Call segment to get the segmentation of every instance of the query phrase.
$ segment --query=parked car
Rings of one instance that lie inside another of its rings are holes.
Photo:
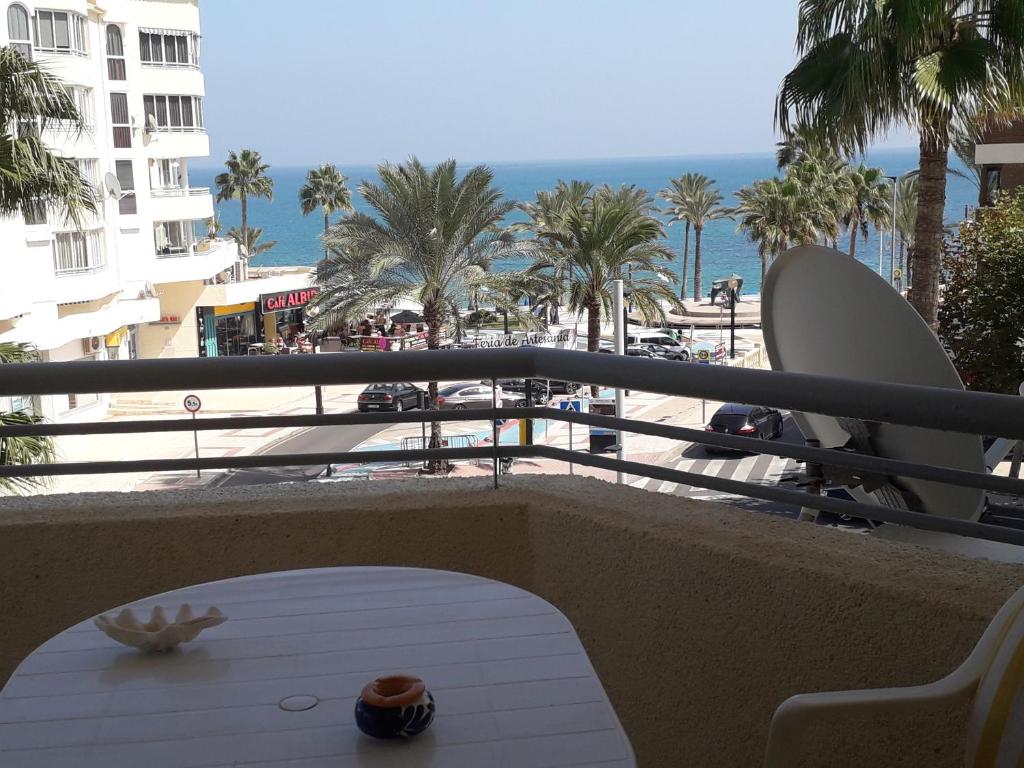
[[[668,348],[679,356],[674,359],[690,360],[690,350],[665,331],[657,330],[631,328],[627,333],[626,342],[630,345],[657,345]]]
[[[503,400],[510,403],[515,407],[526,407],[526,379],[498,379],[496,382],[503,394]],[[540,406],[548,404],[552,398],[552,390],[546,381],[541,379],[531,379],[531,391],[534,405]],[[481,382],[489,386],[491,382]]]
[[[441,385],[438,390],[437,403],[440,410],[486,409],[492,407],[492,389],[490,384],[482,384],[478,382],[463,382]],[[500,385],[497,389],[497,401],[500,408],[503,404],[503,393]]]
[[[717,409],[704,431],[764,439],[779,439],[783,433],[783,417],[779,411],[772,408],[739,404],[726,404]],[[709,453],[717,451],[727,452],[732,450],[715,446],[706,445],[705,450]]]
[[[651,350],[649,345],[629,345],[624,353],[628,356],[641,357],[655,359],[662,359]],[[601,346],[597,352],[612,354],[614,353],[614,347]]]
[[[356,406],[361,413],[373,410],[393,410],[397,412],[418,407],[420,388],[409,382],[401,383],[380,383],[368,385],[358,397]]]
[[[676,347],[671,347],[661,344],[646,344],[645,347],[652,352],[653,355],[659,358],[668,360],[689,362],[690,358],[689,350]]]
[[[580,383],[557,380],[545,380],[550,387],[550,391],[554,394],[560,394],[575,395],[584,385]]]

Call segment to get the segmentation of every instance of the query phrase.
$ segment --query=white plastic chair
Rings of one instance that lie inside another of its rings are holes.
[[[913,687],[829,692],[796,695],[783,702],[772,717],[764,768],[781,768],[795,764],[804,732],[815,722],[840,720],[851,715],[892,716],[913,710],[925,703],[974,700],[968,731],[965,765],[969,768],[1018,768],[1024,765],[1024,610],[1024,591],[1022,587],[1002,606],[967,659],[951,674],[931,684]]]

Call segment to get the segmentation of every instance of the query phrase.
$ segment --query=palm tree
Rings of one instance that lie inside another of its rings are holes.
[[[244,232],[238,228],[231,228],[228,232],[228,236],[232,239],[240,246],[245,247],[247,256],[250,260],[257,256],[270,250],[275,247],[278,241],[259,242],[262,236],[263,232],[262,228],[256,227],[250,227]]]
[[[83,129],[82,118],[62,82],[37,63],[26,59],[12,47],[0,47],[0,218],[28,210],[55,209],[77,224],[83,215],[96,211],[96,192],[83,177],[74,161],[53,153],[43,142],[40,135],[44,129],[60,125],[61,129],[77,133]]]
[[[701,188],[708,183],[707,177],[698,173],[687,173],[676,179],[670,179],[671,187],[660,191],[659,196],[668,202],[670,218],[669,225],[681,220],[685,225],[684,238],[684,245],[682,254],[680,299],[685,300],[687,295],[687,290],[689,262],[689,241],[692,222],[687,213],[690,207],[690,202]]]
[[[329,215],[339,211],[352,211],[351,194],[346,184],[347,179],[334,164],[322,164],[319,168],[313,169],[307,173],[306,183],[298,190],[302,214],[308,215],[318,210],[322,211],[324,222],[324,237],[329,231]],[[325,241],[324,246],[324,259],[328,257],[329,251]]]
[[[253,243],[246,239],[253,231],[248,225],[248,201],[250,197],[273,200],[273,180],[266,174],[270,166],[264,163],[259,152],[249,149],[244,149],[239,152],[231,151],[225,164],[228,170],[218,175],[214,180],[218,190],[216,198],[217,203],[237,198],[241,205],[241,224],[239,231],[244,238],[239,242],[251,256]]]
[[[1017,0],[982,0],[946,2],[931,0],[905,0],[897,3],[872,0],[800,0],[796,46],[801,59],[783,80],[776,104],[776,120],[784,132],[800,121],[811,125],[832,143],[854,152],[863,152],[871,141],[899,124],[909,124],[919,132],[919,198],[913,252],[915,267],[910,301],[930,326],[937,327],[938,285],[942,249],[947,157],[951,134],[971,125],[979,113],[1003,113],[1011,109],[1024,81],[1024,18]]]
[[[537,191],[535,201],[522,203],[517,207],[528,216],[528,221],[514,223],[509,227],[512,232],[534,232],[542,228],[550,228],[559,226],[566,211],[571,207],[581,205],[593,188],[592,183],[576,180],[566,183],[559,179],[553,191]],[[566,281],[569,275],[567,268],[534,275],[534,292],[539,296],[541,304],[548,308],[551,323],[559,323],[559,311]]]
[[[55,452],[52,440],[48,437],[28,436],[6,437],[0,436],[0,466],[51,463],[55,460]],[[38,358],[34,349],[25,344],[2,342],[0,346],[0,365],[35,362]],[[27,491],[42,484],[46,481],[40,477],[12,478],[0,477],[0,493],[17,493]],[[22,426],[40,423],[44,418],[33,413],[21,410],[10,412],[0,412],[0,426]]]
[[[898,266],[900,270],[904,269],[905,248],[913,249],[918,198],[918,180],[916,172],[900,176],[897,187],[896,228],[899,239],[899,247]]]
[[[529,282],[522,273],[489,271],[497,258],[534,254],[532,240],[518,239],[501,224],[514,207],[493,184],[493,171],[479,164],[459,179],[455,160],[444,161],[430,171],[414,158],[400,165],[385,164],[378,166],[379,184],[363,181],[358,191],[378,216],[353,212],[329,229],[326,239],[331,255],[317,267],[316,280],[322,289],[312,304],[319,311],[311,324],[317,329],[328,329],[386,307],[405,297],[421,303],[427,327],[427,349],[435,350],[441,347],[441,329],[446,318],[458,315],[458,302],[471,293],[486,290],[498,308],[507,311],[528,327],[534,322],[511,297],[528,289]],[[441,447],[441,424],[431,423],[431,448]],[[429,408],[437,410],[437,381],[428,383]],[[440,469],[443,462],[430,462],[431,472]]]
[[[802,222],[801,232],[814,232],[814,239],[820,238],[823,244],[831,243],[834,249],[840,232],[843,215],[852,207],[855,195],[853,181],[849,173],[849,164],[833,150],[816,145],[809,145],[802,150],[798,159],[787,166],[785,176],[786,188],[799,198],[797,202],[800,213],[806,220]]]
[[[845,174],[850,183],[850,192],[845,209],[841,212],[844,226],[848,228],[850,239],[849,256],[855,258],[856,238],[859,230],[864,240],[868,237],[869,225],[873,225],[878,231],[888,226],[891,221],[891,193],[888,179],[880,168],[867,167],[862,163],[855,167],[847,166]]]
[[[603,185],[582,199],[566,206],[557,217],[534,229],[537,239],[546,247],[537,256],[529,273],[539,275],[561,272],[568,275],[569,310],[577,316],[586,310],[588,326],[588,350],[595,353],[599,348],[602,318],[611,315],[613,281],[623,279],[631,293],[631,300],[648,322],[655,317],[664,321],[665,313],[661,301],[678,308],[679,304],[673,287],[674,275],[665,264],[673,259],[672,250],[659,240],[664,237],[664,227],[656,216],[657,210],[650,196],[634,187],[624,186],[617,191]]]
[[[702,298],[702,236],[704,228],[708,222],[732,217],[731,209],[721,206],[723,197],[713,181],[699,174],[694,186],[686,197],[685,202],[679,215],[692,224],[694,231],[694,286],[693,297],[699,302]]]
[[[819,211],[814,198],[809,197],[799,183],[792,179],[771,178],[757,181],[751,185],[741,188],[736,194],[739,203],[733,210],[733,215],[739,219],[737,229],[746,233],[749,240],[757,245],[761,266],[761,276],[762,286],[770,261],[787,250],[792,245],[799,245],[814,242],[818,236],[816,221]]]

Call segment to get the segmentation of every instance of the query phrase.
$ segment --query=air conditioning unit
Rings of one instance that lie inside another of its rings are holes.
[[[83,353],[86,355],[91,355],[99,352],[103,345],[103,337],[97,336],[82,338],[83,348]]]
[[[245,259],[237,259],[234,264],[231,271],[231,275],[232,282],[242,282],[248,278],[248,261]]]

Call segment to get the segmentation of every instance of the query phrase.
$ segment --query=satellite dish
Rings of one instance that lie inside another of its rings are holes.
[[[859,261],[833,249],[817,246],[800,246],[778,257],[768,272],[762,290],[762,324],[767,352],[773,369],[878,382],[931,386],[964,390],[959,375],[934,334],[915,311],[888,283]],[[977,436],[883,423],[871,431],[870,446],[876,455],[888,458],[983,473],[986,469],[981,438]],[[977,520],[983,508],[984,491],[909,478],[891,478],[896,488],[916,494],[925,512],[944,517]],[[806,438],[819,440],[823,448],[838,448],[851,441],[851,432],[835,417],[795,412],[792,417]],[[849,489],[857,500],[888,505],[885,488],[871,492],[861,487]]]
[[[104,185],[108,196],[116,200],[120,200],[123,196],[122,188],[115,174],[107,172],[104,177]]]

